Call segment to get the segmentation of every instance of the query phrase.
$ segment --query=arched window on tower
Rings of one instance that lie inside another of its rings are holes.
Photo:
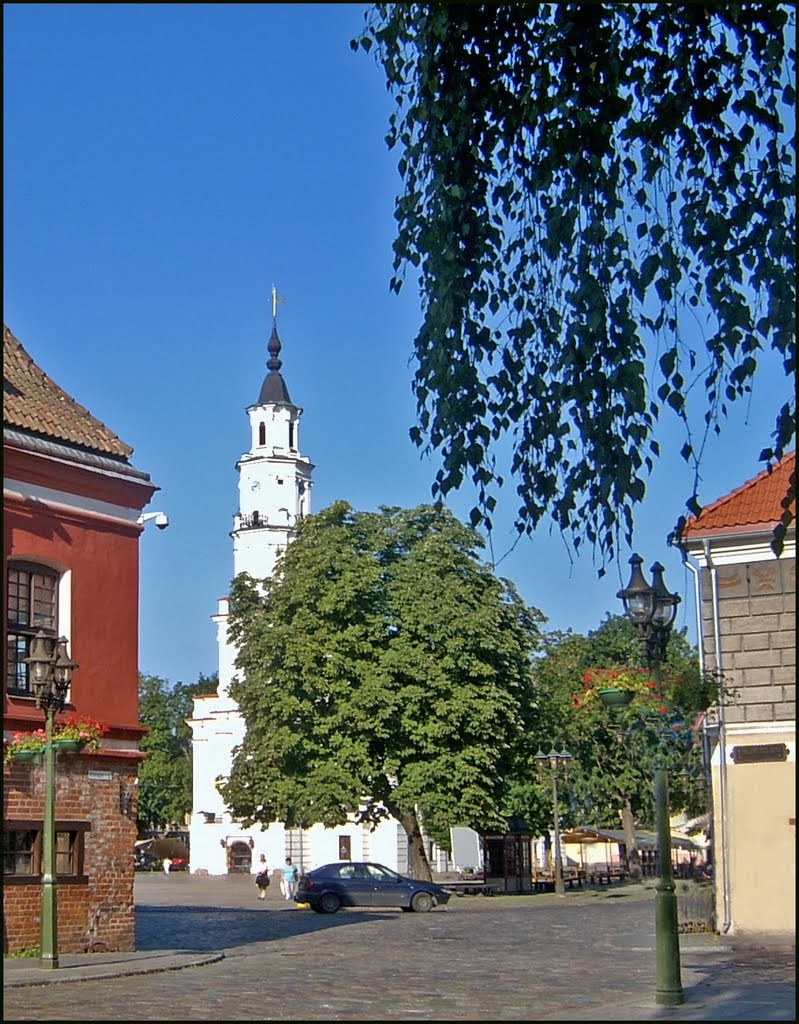
[[[265,446],[266,442],[266,426],[264,422],[259,423],[259,446]]]
[[[295,448],[295,423],[292,421],[290,421],[289,426],[289,449],[293,451]]]

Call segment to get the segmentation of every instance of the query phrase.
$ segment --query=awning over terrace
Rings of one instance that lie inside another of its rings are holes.
[[[572,844],[587,845],[600,843],[611,844],[626,844],[625,832],[618,830],[581,827],[562,832],[560,837],[563,844]],[[658,842],[656,833],[647,831],[636,831],[635,835],[639,850],[657,850]],[[690,850],[699,850],[703,848],[701,844],[684,835],[672,832],[671,837],[672,847]]]

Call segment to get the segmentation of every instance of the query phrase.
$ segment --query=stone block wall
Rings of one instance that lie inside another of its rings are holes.
[[[131,950],[135,949],[134,878],[134,846],[136,838],[136,800],[137,760],[105,754],[82,753],[77,755],[56,754],[55,824],[77,828],[83,835],[83,874],[79,878],[58,880],[57,893],[58,921],[58,945],[60,953]],[[39,948],[41,886],[38,874],[29,882],[18,876],[4,876],[4,952]],[[45,774],[44,764],[13,762],[4,766],[4,826],[12,829],[14,822],[43,821]]]
[[[719,566],[717,576],[720,630],[721,661],[726,683],[733,691],[726,709],[726,720],[729,724],[795,720],[796,575],[795,558],[789,558]],[[701,572],[702,584],[704,649],[708,669],[717,667],[710,571],[704,568]]]

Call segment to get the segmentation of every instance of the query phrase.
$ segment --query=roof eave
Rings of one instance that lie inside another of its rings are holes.
[[[125,458],[46,439],[5,425],[3,432],[3,447],[15,448],[59,461],[76,464],[84,469],[122,478],[151,486],[155,491],[160,489],[152,484],[149,474],[135,468]]]

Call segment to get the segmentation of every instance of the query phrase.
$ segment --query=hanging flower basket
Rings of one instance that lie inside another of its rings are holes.
[[[71,752],[77,752],[85,747],[91,752],[95,752],[100,749],[102,735],[107,731],[107,727],[101,722],[74,714],[67,718],[64,722],[56,724],[53,735],[54,745],[59,749]],[[80,744],[76,748],[75,744]]]
[[[596,694],[604,705],[609,706],[624,706],[630,703],[635,695],[634,691],[625,689],[604,687],[596,689]]]
[[[53,741],[54,748],[65,753],[70,753],[77,754],[87,745],[85,740],[67,738],[58,738]]]
[[[35,749],[29,749],[19,748],[10,752],[10,759],[24,763],[30,763],[40,756],[43,748]]]
[[[77,753],[84,749],[94,753],[100,749],[102,736],[108,728],[101,722],[74,714],[64,721],[55,725],[53,731],[53,748],[65,753]],[[43,753],[46,743],[46,732],[41,728],[31,732],[14,732],[10,738],[4,741],[4,764],[13,760],[32,761],[36,755]]]
[[[634,698],[641,702],[651,700],[656,693],[655,685],[648,670],[620,665],[590,668],[583,672],[581,689],[572,695],[572,705],[577,708],[589,707],[600,703],[607,706],[623,706],[631,703]]]
[[[44,729],[39,729],[33,732],[14,732],[10,739],[4,741],[4,763],[9,763],[12,759],[30,763],[39,754],[43,752],[46,738]]]

